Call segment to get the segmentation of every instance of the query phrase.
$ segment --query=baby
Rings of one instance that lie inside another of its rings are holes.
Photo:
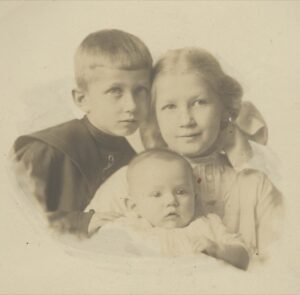
[[[126,216],[104,226],[99,232],[115,228],[121,228],[125,231],[139,243],[156,250],[161,254],[174,256],[204,253],[225,261],[239,268],[246,269],[249,261],[248,253],[243,243],[236,234],[232,234],[228,232],[217,215],[211,214],[204,216],[195,216],[196,208],[200,203],[197,193],[191,166],[183,157],[174,152],[167,150],[152,149],[144,152],[135,157],[129,164],[127,172],[127,178],[130,197],[123,199],[127,211]]]

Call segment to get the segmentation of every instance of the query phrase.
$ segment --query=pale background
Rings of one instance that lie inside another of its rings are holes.
[[[285,236],[274,255],[274,261],[247,274],[225,270],[208,270],[190,261],[178,260],[163,262],[107,258],[94,262],[81,255],[69,251],[40,231],[35,218],[23,208],[17,192],[5,170],[1,170],[0,227],[0,293],[8,294],[25,293],[31,294],[58,293],[100,293],[104,294],[129,293],[166,293],[170,294],[197,293],[245,293],[300,294],[299,214],[300,210],[298,179],[300,169],[299,160],[300,139],[299,134],[300,86],[300,2],[295,1],[235,2],[158,1],[68,2],[0,2],[0,56],[1,106],[0,110],[1,126],[1,159],[4,167],[5,159],[16,135],[41,128],[81,115],[72,107],[70,90],[73,85],[72,60],[75,48],[88,33],[105,28],[117,28],[136,34],[148,45],[155,59],[167,49],[188,46],[198,46],[208,49],[219,58],[225,70],[240,81],[245,91],[244,99],[253,101],[263,114],[269,126],[270,136],[269,144],[272,150],[282,163],[280,186],[287,198],[287,218]]]

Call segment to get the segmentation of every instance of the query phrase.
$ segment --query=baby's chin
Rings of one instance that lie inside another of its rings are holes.
[[[170,220],[166,221],[165,221],[155,227],[158,227],[166,229],[170,229],[181,228],[185,227],[190,224],[191,220],[187,221]]]

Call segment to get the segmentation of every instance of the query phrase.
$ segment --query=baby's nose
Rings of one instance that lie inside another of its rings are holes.
[[[167,193],[169,194],[166,194],[165,198],[165,202],[167,206],[176,206],[178,205],[178,201],[176,196],[172,193]]]

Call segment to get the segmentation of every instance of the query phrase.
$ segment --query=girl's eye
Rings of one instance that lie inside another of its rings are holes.
[[[168,104],[164,105],[161,109],[162,110],[171,110],[176,108],[176,105],[174,104]]]
[[[156,191],[152,193],[151,196],[152,197],[157,198],[161,196],[161,193],[158,191]]]
[[[116,96],[121,96],[122,94],[122,89],[119,87],[112,87],[114,88],[110,88],[107,92],[108,94]]]
[[[203,98],[204,99],[199,99],[201,98],[197,99],[194,101],[192,105],[194,106],[198,106],[205,105],[208,103],[208,100]]]

